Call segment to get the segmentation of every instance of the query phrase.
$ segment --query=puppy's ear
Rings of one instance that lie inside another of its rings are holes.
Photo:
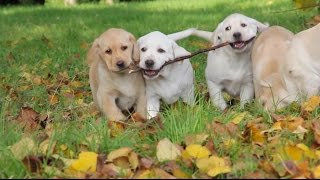
[[[97,38],[93,43],[87,54],[87,59],[86,57],[87,63],[90,66],[94,61],[99,59],[101,51],[100,49],[99,42],[99,38]]]
[[[267,23],[262,23],[254,19],[250,18],[249,18],[252,24],[256,25],[257,26],[257,30],[259,34],[260,33],[267,29],[269,26],[269,24]]]
[[[192,54],[186,50],[182,47],[180,47],[177,43],[173,41],[173,48],[174,58],[176,58],[189,55]]]
[[[137,42],[135,38],[132,34],[130,34],[129,39],[132,44],[133,48],[132,49],[132,59],[137,62],[141,61],[140,60],[139,50]]]
[[[222,23],[219,23],[217,27],[213,33],[212,38],[213,45],[217,45],[221,43],[222,43],[223,39],[222,41]]]

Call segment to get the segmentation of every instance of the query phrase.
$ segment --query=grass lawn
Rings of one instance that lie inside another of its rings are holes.
[[[54,146],[54,150],[45,152],[45,156],[56,154],[65,158],[77,158],[78,154],[83,150],[101,153],[108,153],[121,147],[130,147],[142,157],[150,157],[155,158],[157,141],[167,137],[174,143],[181,145],[185,144],[185,137],[192,134],[205,133],[209,135],[219,157],[228,157],[233,165],[230,173],[217,175],[218,178],[229,178],[242,177],[261,169],[261,160],[272,161],[276,146],[288,147],[286,143],[291,142],[290,146],[303,142],[310,148],[314,141],[313,133],[309,131],[302,139],[298,135],[286,130],[280,132],[277,146],[257,145],[242,139],[248,128],[248,123],[261,117],[261,122],[269,129],[274,124],[272,116],[255,103],[249,104],[244,111],[240,111],[238,103],[234,105],[225,113],[220,112],[208,102],[204,72],[206,58],[205,54],[191,58],[195,71],[195,83],[198,102],[195,107],[189,107],[181,103],[170,106],[163,106],[161,117],[164,127],[151,133],[146,132],[142,134],[144,127],[129,127],[124,130],[116,127],[112,129],[105,118],[93,111],[91,107],[92,101],[88,75],[88,68],[85,62],[86,52],[95,38],[107,29],[113,27],[123,28],[139,37],[156,30],[166,33],[170,33],[193,27],[200,29],[213,31],[218,23],[231,13],[238,12],[254,18],[262,22],[267,22],[271,25],[280,25],[294,32],[298,32],[307,28],[305,24],[318,12],[314,9],[303,11],[284,11],[295,8],[290,0],[164,0],[129,3],[117,3],[110,7],[100,4],[83,4],[73,7],[64,7],[62,3],[49,3],[44,6],[16,7],[0,7],[0,113],[0,178],[34,178],[38,177],[51,178],[57,174],[51,173],[30,173],[23,164],[21,159],[13,155],[10,147],[25,137],[31,137],[37,145],[41,143],[44,131],[49,135],[48,139]],[[30,107],[40,114],[40,118],[49,120],[50,128],[28,131],[16,123],[22,107]],[[231,121],[240,113],[247,112],[245,118],[237,125],[239,133],[231,135],[215,133],[215,129],[208,129],[208,124],[214,121],[218,121],[224,125]],[[206,46],[207,42],[199,38],[191,37],[177,42],[191,53]],[[302,116],[299,105],[293,105],[276,113],[288,116],[297,117]],[[319,163],[319,159],[307,160],[310,170]],[[319,108],[308,115],[308,119],[315,119],[320,113]],[[198,172],[195,168],[187,168],[185,172],[195,176]],[[281,177],[291,177],[290,173]],[[233,140],[231,145],[225,141]]]

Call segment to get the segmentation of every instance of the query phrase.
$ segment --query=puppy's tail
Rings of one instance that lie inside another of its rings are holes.
[[[174,33],[167,35],[169,38],[175,41],[177,41],[185,38],[189,36],[193,35],[194,31],[197,31],[196,28],[192,28],[182,31]]]
[[[213,32],[198,30],[194,30],[192,34],[193,35],[200,37],[207,40],[211,42],[213,41]]]

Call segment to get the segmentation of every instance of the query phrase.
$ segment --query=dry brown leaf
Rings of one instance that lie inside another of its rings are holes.
[[[59,99],[57,95],[55,94],[51,95],[49,95],[48,100],[50,105],[54,105],[58,103],[59,101]]]
[[[31,108],[29,107],[22,107],[19,114],[18,118],[18,122],[24,127],[24,130],[28,132],[39,129],[41,127],[38,122],[39,122],[39,118],[40,114]]]
[[[141,158],[140,160],[140,164],[142,168],[146,169],[150,169],[152,166],[154,162],[151,158]]]

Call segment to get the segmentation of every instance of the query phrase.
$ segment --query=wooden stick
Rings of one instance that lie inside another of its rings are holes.
[[[159,71],[165,66],[179,61],[183,61],[182,60],[190,58],[199,54],[202,53],[210,51],[215,50],[222,47],[230,44],[229,42],[226,42],[222,43],[218,45],[211,47],[203,49],[201,49],[191,54],[186,56],[182,56],[166,62],[166,63],[163,64],[159,70]],[[137,69],[133,69],[128,72],[131,73],[137,72],[143,69],[139,68]]]

